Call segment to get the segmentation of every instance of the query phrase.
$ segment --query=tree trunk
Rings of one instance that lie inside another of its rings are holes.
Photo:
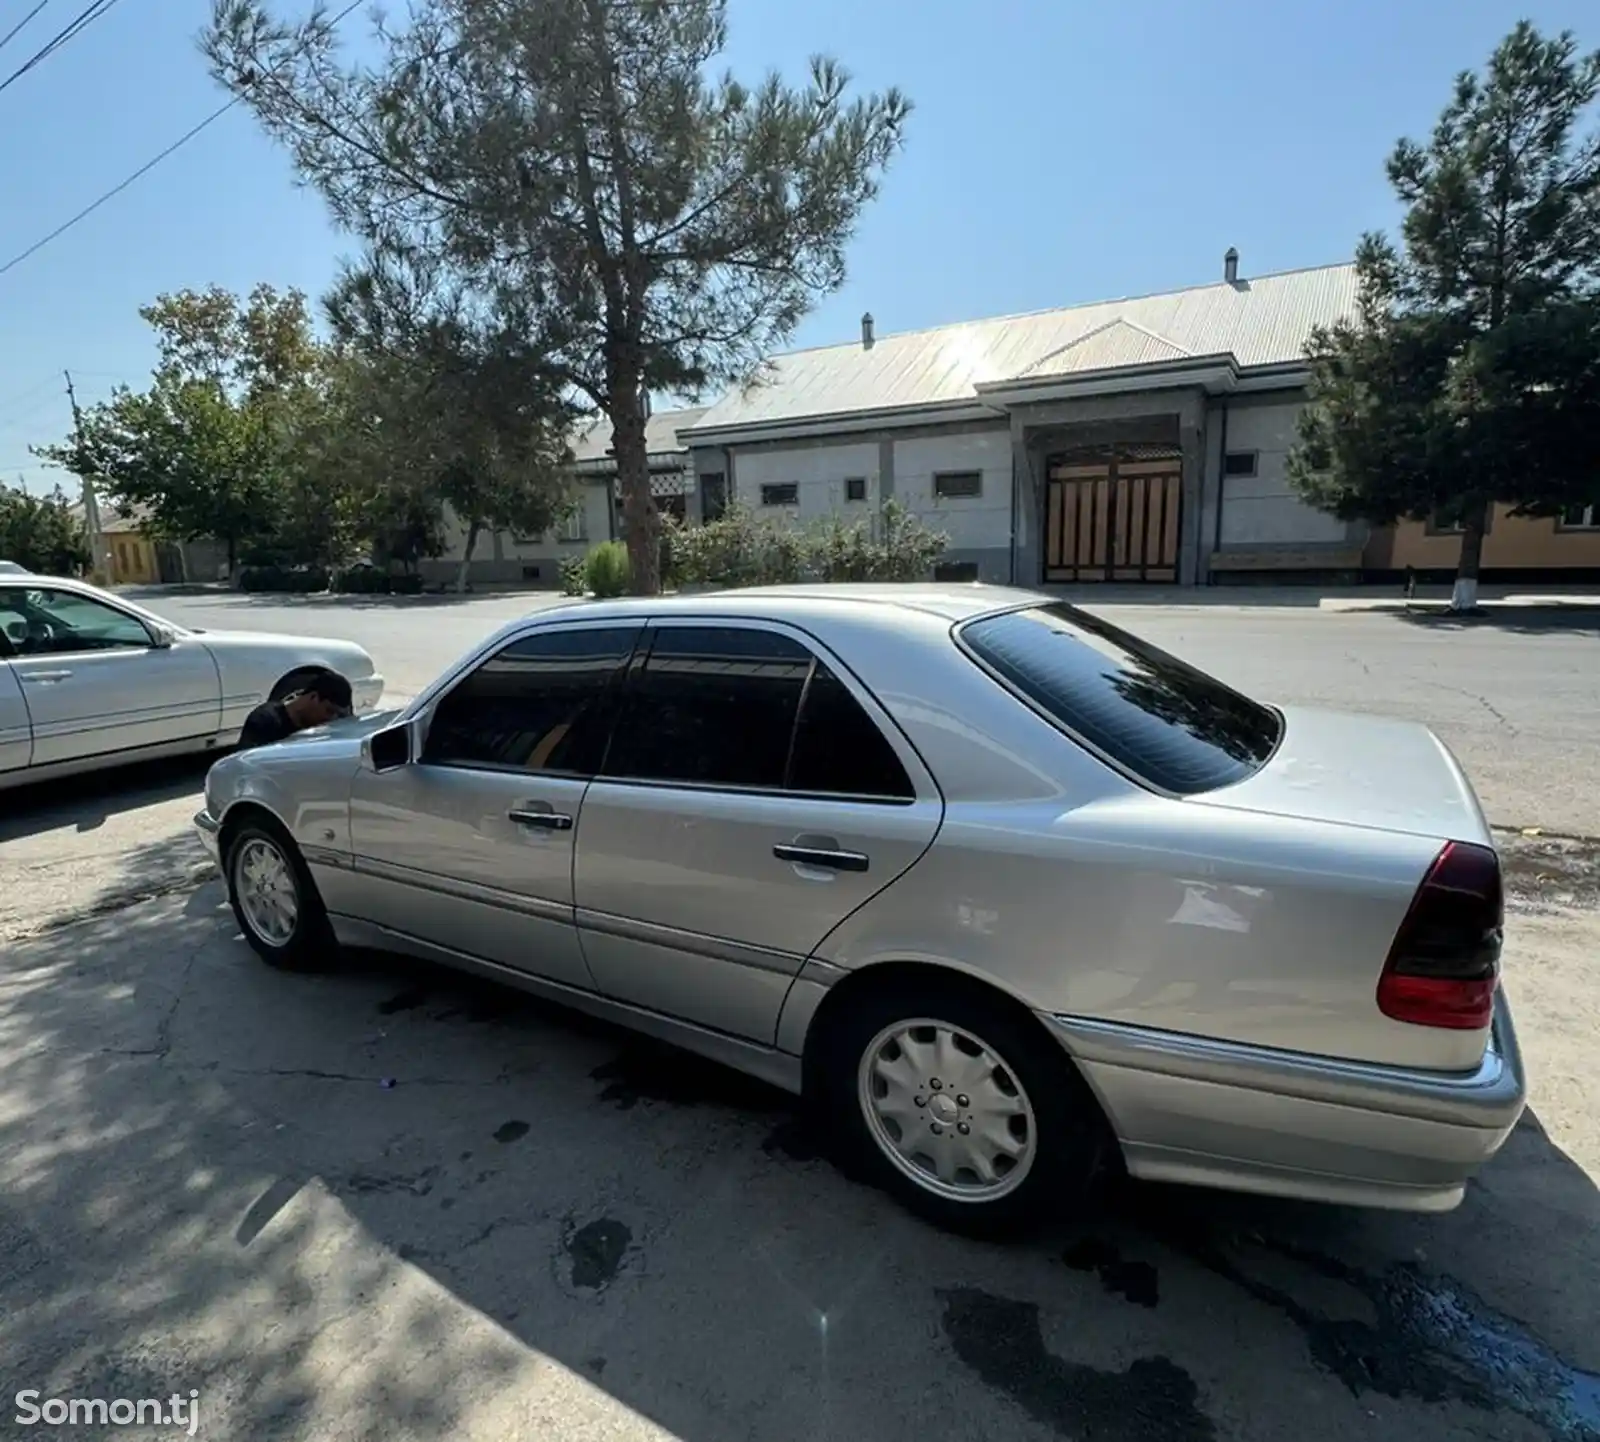
[[[1471,612],[1477,608],[1477,592],[1483,542],[1489,515],[1489,501],[1475,499],[1464,514],[1460,554],[1450,607],[1451,612]]]
[[[637,391],[625,392],[613,391],[612,416],[614,453],[623,495],[623,508],[630,565],[630,588],[634,595],[653,596],[660,592],[659,557],[659,520],[651,492],[644,416]]]
[[[462,558],[459,565],[455,588],[458,594],[463,594],[467,591],[470,565],[481,526],[477,520],[472,520],[468,524]]]

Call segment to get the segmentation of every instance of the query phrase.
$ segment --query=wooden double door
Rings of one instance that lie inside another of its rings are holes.
[[[1066,583],[1112,581],[1175,583],[1178,577],[1181,494],[1181,457],[1175,453],[1169,457],[1084,459],[1058,457],[1048,462],[1045,519],[1045,581]]]

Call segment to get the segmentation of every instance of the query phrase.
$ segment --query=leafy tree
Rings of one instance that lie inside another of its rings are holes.
[[[1351,321],[1315,332],[1308,347],[1314,380],[1289,468],[1291,482],[1309,502],[1340,517],[1383,523],[1433,516],[1462,528],[1453,608],[1474,606],[1485,528],[1496,501],[1527,514],[1550,514],[1575,501],[1596,498],[1595,437],[1600,434],[1600,128],[1578,133],[1600,90],[1600,53],[1581,56],[1570,33],[1548,39],[1524,21],[1497,47],[1483,76],[1463,74],[1427,145],[1403,139],[1388,160],[1388,176],[1406,211],[1398,249],[1381,235],[1367,235],[1358,249],[1359,311]]]
[[[91,559],[82,524],[58,486],[49,497],[35,497],[19,486],[14,489],[0,484],[0,559],[12,561],[31,571],[46,575],[72,575],[87,569]]]
[[[379,256],[368,266],[349,269],[326,302],[336,335],[362,379],[356,466],[368,475],[377,505],[389,511],[397,486],[409,492],[409,510],[450,511],[465,533],[456,586],[464,591],[475,546],[482,535],[504,529],[527,534],[545,532],[570,508],[574,492],[567,438],[575,414],[540,356],[530,351],[524,336],[478,302],[454,274],[424,263],[407,264]]]
[[[275,20],[263,0],[217,0],[202,44],[216,74],[291,151],[299,169],[377,260],[421,261],[449,270],[582,403],[602,410],[612,422],[635,591],[659,588],[658,519],[648,483],[645,426],[652,391],[687,396],[752,374],[763,356],[789,336],[814,300],[843,282],[845,246],[902,138],[909,102],[896,90],[849,101],[846,72],[826,58],[813,61],[808,84],[792,88],[773,75],[752,90],[729,76],[709,84],[704,71],[726,44],[725,0],[415,0],[404,28],[377,27],[378,61],[345,67],[325,15],[295,26]]]
[[[284,477],[292,468],[299,431],[321,406],[321,349],[313,334],[304,295],[260,286],[242,303],[223,289],[163,295],[139,313],[156,331],[159,361],[148,391],[119,387],[108,400],[84,412],[79,432],[61,444],[39,448],[38,454],[78,475],[91,477],[115,506],[144,510],[154,534],[176,540],[214,537],[225,542],[232,567],[242,547],[270,543],[285,516]]]

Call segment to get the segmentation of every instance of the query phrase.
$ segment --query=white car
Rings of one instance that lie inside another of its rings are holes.
[[[356,713],[372,711],[385,687],[367,651],[347,641],[249,632],[213,632],[181,628],[118,597],[78,581],[0,572],[0,790],[97,768],[234,746],[248,714],[265,700],[281,698],[319,673],[336,672],[350,681]]]
[[[17,563],[5,560],[0,560],[0,575],[26,575],[30,574],[26,569]]]

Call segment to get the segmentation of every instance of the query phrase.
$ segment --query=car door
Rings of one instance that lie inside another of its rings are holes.
[[[220,680],[210,652],[197,639],[181,638],[162,646],[142,618],[99,598],[75,590],[38,583],[3,586],[12,671],[23,692],[32,723],[34,767],[153,748],[214,734],[220,723]]]
[[[391,772],[360,771],[353,784],[350,814],[355,885],[367,920],[440,946],[576,987],[594,989],[573,926],[573,850],[584,792],[602,752],[619,683],[641,631],[640,625],[576,624],[538,628],[508,642],[458,679],[433,707],[419,761]]]
[[[9,662],[10,644],[5,625],[8,615],[0,596],[0,777],[26,769],[30,764],[32,748],[31,724],[22,689]]]
[[[653,621],[623,689],[617,724],[599,774],[585,795],[574,877],[579,936],[596,983],[609,996],[735,1035],[771,1043],[788,987],[810,953],[839,922],[915,863],[933,839],[942,818],[942,799],[912,748],[857,680],[797,632],[768,623]]]

